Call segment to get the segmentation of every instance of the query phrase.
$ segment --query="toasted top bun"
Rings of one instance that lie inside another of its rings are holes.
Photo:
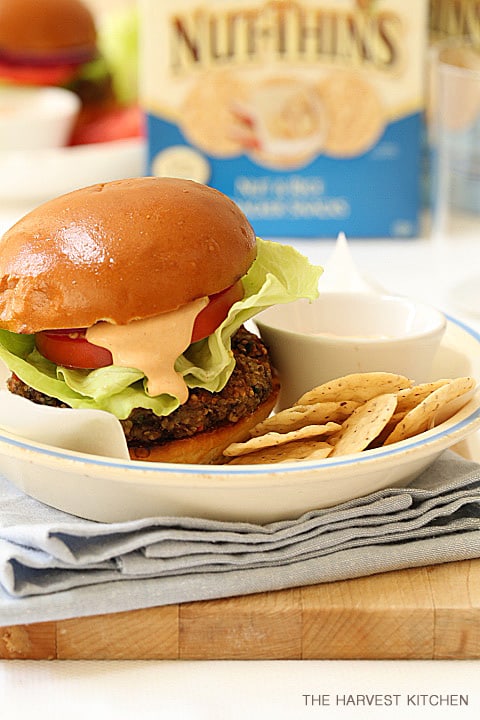
[[[254,232],[246,217],[233,201],[215,189],[189,180],[166,178],[142,177],[99,184],[66,194],[43,204],[28,214],[7,231],[0,242],[0,327],[16,332],[33,333],[46,329],[89,327],[99,320],[122,324],[167,312],[196,299],[220,292],[234,283],[247,272],[256,256],[256,240]]]
[[[13,60],[16,55],[31,59],[69,51],[94,51],[96,46],[96,31],[94,19],[88,7],[80,0],[0,0],[0,50],[10,55]]]

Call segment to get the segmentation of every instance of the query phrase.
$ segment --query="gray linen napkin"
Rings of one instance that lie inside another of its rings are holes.
[[[110,524],[87,521],[48,507],[22,493],[0,475],[0,625],[45,621],[166,604],[252,593],[348,578],[414,566],[480,557],[480,465],[463,459],[449,451],[406,488],[391,488],[326,509],[310,511],[299,519],[260,525],[189,518],[160,517]]]

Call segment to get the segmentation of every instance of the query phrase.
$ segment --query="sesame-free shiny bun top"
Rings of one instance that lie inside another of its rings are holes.
[[[199,298],[220,292],[234,283],[247,272],[256,256],[256,238],[250,223],[237,205],[218,190],[192,181],[172,178],[141,177],[98,184],[74,191],[44,203],[21,219],[6,232],[0,242],[0,327],[16,332],[33,333],[46,329],[89,327],[101,319],[120,324],[166,312]]]
[[[55,53],[76,50],[81,51],[94,50],[96,45],[96,31],[94,18],[88,6],[80,0],[0,0],[0,52],[6,52],[13,60],[16,55],[32,59]]]

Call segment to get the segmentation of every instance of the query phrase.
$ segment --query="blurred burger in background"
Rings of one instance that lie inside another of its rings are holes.
[[[70,89],[81,98],[81,109],[71,137],[71,144],[95,143],[143,136],[142,116],[137,103],[137,24],[135,3],[109,8],[100,25],[92,9],[93,5],[79,0],[0,0],[0,84],[28,86],[55,86]]]

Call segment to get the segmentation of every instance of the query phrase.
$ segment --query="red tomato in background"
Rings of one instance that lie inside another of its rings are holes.
[[[94,369],[110,365],[114,362],[110,351],[105,348],[90,343],[85,337],[86,328],[78,329],[46,330],[36,334],[35,339],[37,349],[44,357],[60,366],[84,369]],[[243,298],[244,293],[241,281],[237,282],[222,292],[210,296],[209,304],[198,314],[193,327],[191,342],[196,342],[212,334],[226,317],[230,308],[234,303]]]
[[[70,140],[70,145],[76,145],[109,142],[117,140],[144,136],[144,120],[142,112],[137,105],[125,107],[117,107],[109,109],[101,109],[91,112],[81,113]]]

